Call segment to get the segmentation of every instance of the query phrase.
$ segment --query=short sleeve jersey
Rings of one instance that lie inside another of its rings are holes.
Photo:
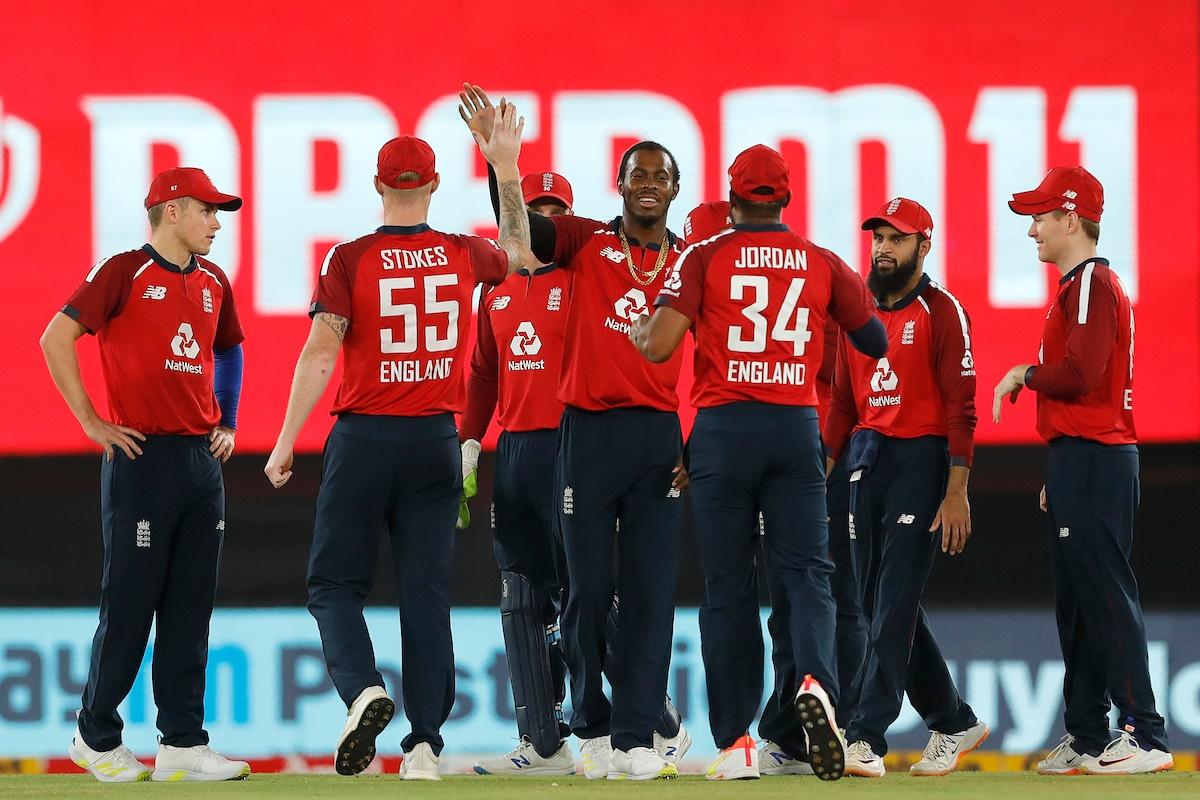
[[[198,435],[210,432],[221,419],[213,388],[213,353],[234,347],[244,340],[229,280],[219,267],[195,255],[184,269],[169,262],[147,244],[141,249],[112,256],[95,265],[61,311],[81,324],[88,332],[97,335],[112,421],[147,434]]]
[[[1121,282],[1106,259],[1084,261],[1061,279],[1058,293],[1045,321],[1038,366],[1028,385],[1037,392],[1037,431],[1047,441],[1063,436],[1077,437],[1112,445],[1137,443],[1133,411],[1134,316],[1132,306]]]
[[[558,398],[565,404],[594,412],[623,407],[642,407],[675,412],[678,407],[677,383],[683,355],[679,352],[660,365],[646,360],[628,338],[631,319],[650,313],[651,306],[683,248],[680,240],[668,231],[666,246],[668,250],[663,268],[648,282],[635,278],[618,235],[620,217],[608,223],[571,216],[551,217],[555,230],[554,262],[573,273],[573,294],[568,317]],[[642,244],[630,238],[630,253],[642,273],[652,272],[660,254],[659,243]]]
[[[465,404],[464,374],[474,288],[477,283],[498,284],[507,274],[508,256],[491,239],[438,232],[423,224],[414,226],[385,226],[357,240],[336,245],[327,254],[320,272],[309,316],[326,311],[350,321],[343,342],[344,370],[331,413],[350,413],[372,415],[419,416],[462,411]]]
[[[479,334],[472,359],[470,388],[476,380],[495,384],[499,424],[504,431],[519,432],[558,428],[564,406],[557,396],[572,282],[570,272],[552,266],[537,270],[533,276],[523,272],[512,275],[485,295],[480,305]],[[488,420],[480,420],[485,429]]]
[[[969,317],[957,297],[924,274],[913,291],[892,306],[878,308],[888,334],[888,352],[883,358],[869,357],[850,346],[844,335],[839,345],[837,382],[850,396],[857,422],[852,430],[870,429],[890,438],[907,439],[933,435],[946,438],[952,465],[971,466],[977,417],[975,404],[976,376]],[[851,420],[827,428],[826,442],[839,453]]]
[[[738,225],[688,248],[678,261],[655,304],[675,310],[693,321],[696,345],[692,402],[698,409],[742,401],[813,407],[818,405],[817,385],[825,350],[825,329],[830,319],[849,331],[862,327],[871,319],[873,302],[861,278],[833,253],[817,246],[782,225]]]

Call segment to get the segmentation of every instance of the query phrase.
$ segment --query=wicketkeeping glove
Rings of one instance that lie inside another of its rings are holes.
[[[460,505],[456,526],[460,531],[469,528],[471,518],[468,501],[477,494],[477,470],[481,444],[476,440],[470,439],[463,442],[461,446],[463,485],[463,493]]]

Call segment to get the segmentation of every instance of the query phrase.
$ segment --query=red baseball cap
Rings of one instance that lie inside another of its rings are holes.
[[[729,168],[730,190],[739,197],[750,201],[765,202],[777,202],[789,196],[789,173],[788,164],[780,153],[760,143],[751,147],[740,153]]]
[[[1055,167],[1048,172],[1036,189],[1012,194],[1013,198],[1009,203],[1010,209],[1020,215],[1034,215],[1056,210],[1073,211],[1080,217],[1099,223],[1103,210],[1104,198],[1102,185],[1093,175],[1081,166]]]
[[[377,178],[387,186],[398,189],[412,189],[421,187],[429,183],[437,176],[434,153],[430,145],[420,138],[409,136],[400,136],[385,143],[379,151],[377,159]],[[407,181],[400,181],[399,176],[406,172],[416,172],[418,179]]]
[[[729,201],[709,201],[699,205],[690,212],[685,219],[684,226],[684,240],[690,244],[704,240],[727,228],[732,225],[730,206]]]
[[[573,193],[571,185],[562,175],[552,172],[529,173],[521,180],[521,187],[524,201],[527,205],[539,200],[550,199],[561,203],[568,209],[573,208]]]
[[[190,197],[205,203],[209,203],[224,211],[237,211],[243,204],[242,198],[219,192],[210,179],[201,169],[190,167],[178,167],[165,170],[157,174],[152,181],[144,203],[146,209],[164,202],[185,197]]]
[[[889,225],[904,234],[922,233],[927,239],[932,239],[933,222],[930,214],[922,205],[908,198],[898,197],[888,202],[873,216],[864,221],[861,226],[863,230],[872,230],[881,225]]]

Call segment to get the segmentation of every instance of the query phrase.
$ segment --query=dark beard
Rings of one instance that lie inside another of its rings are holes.
[[[912,280],[917,268],[917,258],[915,252],[911,259],[905,261],[897,260],[896,266],[887,276],[878,271],[873,260],[870,272],[867,278],[867,286],[869,290],[881,303],[889,296],[903,289]]]
[[[639,225],[646,228],[652,227],[664,219],[669,209],[669,202],[663,204],[663,213],[658,215],[648,214],[642,213],[634,204],[636,197],[633,202],[627,199],[623,200],[623,206],[625,214],[631,219]]]

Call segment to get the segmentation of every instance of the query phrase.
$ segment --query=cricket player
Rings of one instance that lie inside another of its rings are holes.
[[[1037,431],[1049,444],[1046,477],[1039,505],[1048,515],[1058,630],[1065,665],[1064,688],[1066,737],[1036,768],[1043,775],[1127,775],[1173,769],[1163,718],[1157,711],[1148,668],[1146,639],[1136,579],[1130,563],[1135,512],[1139,501],[1139,458],[1133,414],[1134,319],[1131,303],[1116,273],[1097,251],[1104,200],[1102,184],[1083,167],[1052,168],[1036,189],[1013,194],[1010,210],[1032,218],[1028,234],[1036,242],[1039,261],[1055,264],[1061,277],[1056,297],[1045,319],[1038,363],[1013,366],[994,389],[993,418],[998,424],[1005,395],[1014,401],[1025,386],[1037,393]],[[1107,716],[1112,703],[1118,708],[1118,736],[1111,738]]]
[[[219,192],[202,170],[183,166],[156,174],[144,203],[152,227],[149,244],[99,261],[42,334],[41,344],[52,379],[88,437],[106,451],[101,467],[101,513],[104,554],[99,624],[92,643],[91,660],[76,731],[69,750],[72,761],[103,782],[228,780],[248,777],[250,766],[213,752],[203,726],[208,637],[225,523],[225,497],[221,465],[233,452],[242,379],[242,333],[229,280],[220,268],[205,258],[221,226],[216,214],[241,208],[241,198]],[[123,722],[117,709],[132,687],[144,655],[152,622],[156,624],[152,674],[161,737],[153,772],[138,761],[122,740]],[[98,414],[81,379],[75,342],[86,333],[97,335],[112,421]]]
[[[349,714],[336,748],[335,767],[339,774],[359,774],[375,756],[375,740],[396,711],[378,670],[362,611],[374,577],[380,527],[387,526],[398,588],[402,645],[404,710],[413,728],[403,740],[402,779],[437,780],[443,740],[440,731],[453,706],[455,677],[449,611],[455,523],[462,484],[460,454],[453,414],[465,406],[464,376],[472,296],[476,283],[497,284],[527,261],[525,251],[477,237],[437,232],[427,225],[428,209],[439,182],[433,150],[422,139],[403,135],[382,145],[373,186],[383,201],[384,225],[360,238],[333,246],[322,264],[310,313],[314,322],[298,361],[282,430],[264,471],[277,489],[291,479],[294,442],[334,371],[340,349],[344,355],[344,370],[332,411],[337,417],[326,444],[308,572],[308,607],[318,624],[329,674]],[[514,122],[504,143],[519,148]]]
[[[886,358],[864,357],[840,343],[829,413],[823,433],[832,460],[845,460],[850,482],[850,537],[862,608],[870,628],[867,654],[856,678],[854,704],[847,729],[847,774],[863,777],[884,777],[885,732],[899,715],[905,691],[932,734],[921,759],[909,769],[913,775],[934,776],[953,772],[962,756],[981,745],[989,731],[959,695],[919,602],[938,548],[952,555],[962,552],[971,531],[967,486],[974,446],[976,380],[968,316],[957,298],[923,272],[923,262],[932,246],[933,222],[926,208],[908,198],[894,198],[861,226],[872,234],[872,263],[868,282],[888,331],[889,346]]]
[[[646,313],[682,246],[666,226],[666,214],[679,188],[679,169],[669,150],[656,142],[638,142],[621,157],[616,183],[624,204],[622,215],[607,223],[573,216],[541,217],[524,208],[516,161],[494,151],[491,141],[472,131],[498,179],[500,226],[521,230],[539,263],[554,263],[573,274],[572,300],[567,318],[558,395],[564,406],[557,463],[558,511],[571,585],[562,622],[572,689],[572,731],[579,737],[586,776],[641,780],[677,777],[677,767],[654,748],[655,726],[663,707],[671,649],[681,505],[681,440],[676,389],[680,358],[663,365],[648,364],[626,338],[633,320]],[[621,604],[621,621],[607,658],[607,623],[615,585]],[[607,671],[614,695],[610,706],[600,681],[602,667]],[[619,553],[616,579],[613,575],[614,550]]]
[[[805,728],[810,766],[821,779],[837,780],[843,772],[843,743],[835,722],[837,687],[834,604],[830,586],[823,456],[817,422],[815,378],[820,368],[825,321],[832,317],[867,352],[881,357],[888,343],[861,278],[834,254],[815,245],[781,225],[781,212],[790,200],[788,164],[779,153],[761,144],[741,152],[729,169],[733,228],[687,248],[656,299],[657,312],[646,322],[638,321],[630,335],[650,362],[672,359],[687,330],[694,329],[696,342],[692,403],[699,409],[688,447],[694,525],[706,585],[700,623],[712,732],[720,753],[706,772],[711,781],[759,777],[758,751],[749,731],[762,697],[763,650],[755,575],[759,538],[758,512],[762,510],[767,569],[775,574],[788,604],[793,663],[798,680],[793,701]]]

